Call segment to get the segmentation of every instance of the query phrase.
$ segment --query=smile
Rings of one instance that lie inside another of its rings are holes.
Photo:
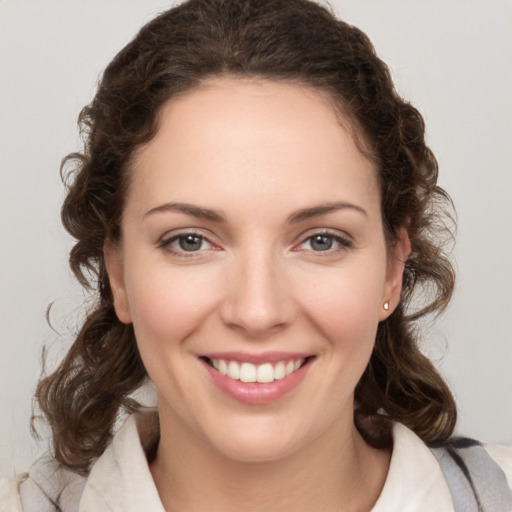
[[[254,354],[239,352],[228,352],[204,354],[198,357],[214,385],[222,392],[236,401],[250,405],[262,405],[269,404],[283,398],[297,388],[304,379],[316,359],[315,355],[302,352],[292,353],[284,351],[272,351],[258,354]]]
[[[225,359],[212,358],[207,360],[220,374],[234,380],[237,380],[246,383],[271,383],[289,376],[301,368],[305,361],[305,357],[291,360],[285,360],[274,362],[267,362],[258,365],[247,362],[241,362]]]

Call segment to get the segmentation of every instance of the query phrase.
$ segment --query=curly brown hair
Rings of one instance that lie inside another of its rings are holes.
[[[130,395],[148,378],[138,351],[132,326],[121,323],[116,316],[104,258],[104,241],[119,240],[121,215],[129,181],[129,167],[137,147],[151,139],[158,129],[158,113],[165,102],[215,76],[254,77],[300,84],[328,94],[334,104],[351,120],[362,148],[376,162],[380,177],[382,210],[387,241],[390,246],[397,241],[398,229],[407,228],[412,250],[405,266],[401,303],[389,318],[379,324],[372,357],[355,391],[355,424],[368,443],[376,448],[391,444],[390,422],[401,421],[431,445],[442,443],[451,435],[456,421],[456,405],[445,382],[417,346],[416,321],[426,314],[443,311],[454,288],[454,272],[442,245],[441,231],[446,229],[452,208],[449,196],[437,184],[438,166],[432,151],[426,146],[424,121],[416,109],[397,95],[387,66],[378,58],[368,37],[362,31],[336,18],[325,8],[309,0],[189,0],[151,20],[106,68],[93,101],[81,111],[79,122],[86,142],[82,153],[69,154],[62,162],[62,172],[72,166],[67,176],[68,193],[62,208],[63,224],[76,241],[70,256],[70,266],[81,284],[95,293],[96,301],[67,355],[56,371],[40,380],[36,395],[40,407],[52,429],[55,457],[62,465],[84,474],[109,441],[117,415],[122,408],[137,409]],[[425,305],[412,312],[411,301],[418,289],[429,296]]]

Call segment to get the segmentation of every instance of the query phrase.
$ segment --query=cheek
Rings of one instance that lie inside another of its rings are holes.
[[[360,352],[367,354],[371,353],[378,324],[385,276],[385,271],[374,265],[372,266],[362,265],[360,270],[354,268],[328,272],[309,280],[307,286],[302,286],[299,292],[303,309],[309,319],[328,341],[332,345],[342,347],[345,354]]]
[[[212,309],[219,294],[219,281],[214,273],[205,269],[199,272],[196,267],[192,272],[185,267],[179,268],[162,265],[150,265],[138,266],[134,264],[131,268],[141,268],[145,270],[138,273],[128,273],[127,286],[128,301],[135,331],[139,345],[173,345],[178,344],[197,328]]]

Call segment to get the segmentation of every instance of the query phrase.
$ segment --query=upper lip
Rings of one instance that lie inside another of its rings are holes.
[[[268,352],[257,353],[235,352],[215,352],[203,354],[200,356],[210,359],[219,359],[229,361],[246,362],[251,363],[256,365],[269,362],[274,363],[281,361],[287,361],[292,360],[305,359],[313,355],[311,353],[279,351],[270,351]]]

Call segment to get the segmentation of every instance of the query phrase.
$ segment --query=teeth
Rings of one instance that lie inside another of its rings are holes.
[[[243,382],[256,382],[257,370],[255,366],[253,364],[249,363],[242,363],[240,367],[240,380]]]
[[[235,380],[239,380],[240,376],[240,367],[238,363],[234,361],[231,361],[227,366],[227,376]]]
[[[257,376],[256,381],[262,383],[268,383],[273,382],[274,378],[275,378],[274,373],[274,369],[271,363],[266,363],[257,367]]]
[[[286,375],[285,368],[285,364],[282,362],[278,362],[275,367],[274,370],[274,379],[277,380],[284,378]]]
[[[228,370],[228,367],[226,361],[222,360],[219,360],[218,363],[218,370],[222,375],[226,375]],[[214,366],[215,368],[215,365]]]
[[[288,376],[298,370],[306,359],[301,359],[285,361],[280,361],[274,364],[270,363],[265,363],[257,366],[247,362],[239,363],[235,361],[229,361],[221,359],[211,359],[212,366],[220,373],[232,379],[248,383],[256,382],[261,383],[270,383]]]

